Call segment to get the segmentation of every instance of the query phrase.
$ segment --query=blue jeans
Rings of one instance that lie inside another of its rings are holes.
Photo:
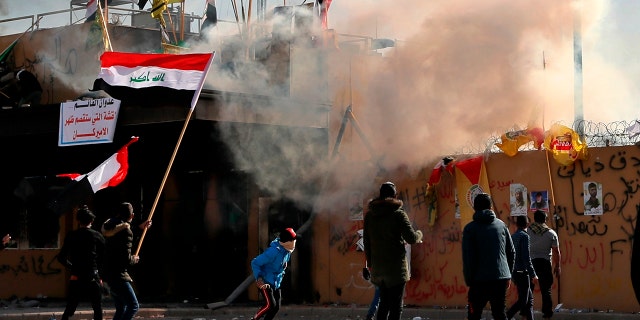
[[[131,320],[136,314],[139,309],[139,303],[130,282],[122,281],[119,280],[114,282],[108,283],[110,287],[111,292],[115,305],[116,310],[113,317],[113,320]]]
[[[380,290],[378,286],[375,286],[375,290],[374,297],[371,302],[368,310],[366,319],[373,319],[374,315],[375,315],[378,308],[380,297]]]

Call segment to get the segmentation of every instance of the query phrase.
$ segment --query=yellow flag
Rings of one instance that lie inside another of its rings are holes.
[[[456,186],[458,197],[460,216],[460,226],[462,230],[466,224],[471,221],[474,213],[473,204],[476,195],[480,193],[485,193],[490,194],[488,178],[482,155],[477,157],[457,162],[455,166],[455,172]]]
[[[511,157],[516,155],[520,147],[530,142],[534,142],[534,148],[539,149],[543,139],[542,129],[536,127],[528,129],[508,132],[504,133],[501,137],[501,143],[494,144],[499,148],[506,154]]]
[[[552,153],[555,160],[562,165],[570,165],[577,159],[585,160],[587,157],[587,146],[585,141],[581,139],[577,133],[571,129],[565,126],[557,124],[554,124],[547,132],[545,137],[544,144],[545,149]]]
[[[156,19],[162,19],[162,15],[163,13],[167,8],[167,0],[153,0],[151,14],[152,17]]]

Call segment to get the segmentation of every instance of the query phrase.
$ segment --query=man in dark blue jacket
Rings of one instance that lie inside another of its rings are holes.
[[[506,320],[505,306],[506,292],[509,287],[515,259],[515,251],[509,229],[495,214],[491,209],[491,197],[485,193],[480,193],[474,199],[474,211],[473,220],[464,226],[462,242],[463,264],[463,271],[465,282],[469,288],[468,295],[468,320],[480,320],[487,301],[491,304],[493,319],[498,320]]]

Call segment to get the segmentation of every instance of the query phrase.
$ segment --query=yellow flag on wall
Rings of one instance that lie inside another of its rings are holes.
[[[587,146],[585,141],[573,130],[565,126],[557,124],[554,124],[547,132],[545,137],[544,144],[545,149],[552,153],[555,160],[562,165],[570,165],[577,159],[585,160],[587,157]]]
[[[473,201],[478,193],[485,193],[490,194],[488,178],[482,155],[477,157],[457,162],[455,166],[455,171],[456,187],[458,196],[460,215],[460,226],[462,230],[466,224],[471,221],[474,213],[473,205]]]
[[[518,153],[518,149],[522,146],[530,142],[533,142],[536,149],[540,149],[542,143],[544,138],[543,133],[541,128],[533,127],[535,128],[531,128],[522,130],[506,132],[507,133],[502,134],[500,143],[494,144],[500,149],[507,155],[512,157]]]

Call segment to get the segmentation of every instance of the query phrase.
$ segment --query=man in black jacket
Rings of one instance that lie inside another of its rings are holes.
[[[131,222],[134,216],[133,207],[129,202],[124,202],[119,204],[116,208],[115,216],[105,221],[102,227],[102,232],[106,239],[106,254],[105,279],[110,289],[115,305],[116,310],[114,314],[113,320],[131,320],[136,314],[139,308],[139,304],[134,290],[131,284],[133,281],[128,272],[129,267],[139,262],[139,256],[132,254],[133,238],[133,233],[130,227]],[[151,224],[151,219],[141,224],[139,228],[148,228]]]
[[[79,223],[78,229],[71,232],[66,236],[64,243],[56,259],[71,271],[69,286],[67,296],[67,303],[63,314],[60,320],[66,320],[73,316],[81,299],[85,297],[89,297],[94,312],[93,317],[94,320],[102,320],[102,308],[101,304],[102,292],[102,282],[100,275],[102,268],[104,256],[105,240],[103,236],[95,230],[91,229],[95,216],[85,205],[76,212],[76,218]]]
[[[488,301],[491,305],[493,320],[506,320],[505,300],[515,262],[515,251],[509,230],[505,223],[496,217],[492,207],[490,195],[481,192],[474,199],[474,211],[473,220],[464,226],[462,242],[463,273],[465,282],[469,288],[468,295],[468,320],[479,320]]]

